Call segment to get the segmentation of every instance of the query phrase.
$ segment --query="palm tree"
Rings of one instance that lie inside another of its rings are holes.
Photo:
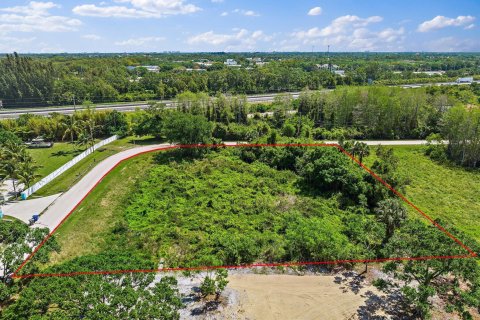
[[[75,136],[82,130],[81,121],[82,120],[79,120],[75,119],[75,114],[71,116],[65,116],[62,120],[62,125],[64,126],[65,130],[63,135],[62,140],[65,140],[66,137],[69,136],[72,144],[73,144]]]
[[[354,144],[355,153],[359,156],[359,161],[361,165],[363,162],[363,158],[369,155],[370,155],[370,149],[368,145],[366,143],[357,141]]]
[[[85,130],[79,133],[77,138],[76,145],[81,146],[79,147],[84,146],[89,144],[89,136],[88,134]]]
[[[89,146],[93,146],[95,141],[95,134],[98,128],[98,125],[96,125],[95,119],[94,117],[90,117],[90,118],[85,121],[84,120],[84,125],[85,133],[88,139],[88,142]]]
[[[11,179],[13,188],[15,193],[16,193],[17,182],[18,178],[18,169],[19,165],[22,161],[24,156],[26,153],[25,147],[23,144],[12,142],[7,142],[1,150],[0,175],[5,179]]]
[[[28,156],[20,164],[17,171],[17,175],[19,179],[19,181],[23,182],[26,188],[29,188],[31,185],[40,175],[35,172],[41,167],[37,165],[36,165],[32,157]]]
[[[355,144],[350,140],[345,140],[341,145],[343,149],[349,153],[354,157],[355,155]]]
[[[383,243],[385,243],[392,237],[396,229],[399,228],[406,218],[406,210],[398,200],[392,199],[387,199],[379,202],[375,211],[378,220],[385,224],[386,230],[386,236]]]

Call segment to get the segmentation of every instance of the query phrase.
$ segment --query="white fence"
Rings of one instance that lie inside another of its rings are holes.
[[[94,146],[90,147],[82,153],[67,163],[32,186],[21,193],[22,200],[26,200],[32,194],[59,176],[67,170],[92,153],[99,148],[108,144],[118,139],[118,136],[115,135],[94,145]]]

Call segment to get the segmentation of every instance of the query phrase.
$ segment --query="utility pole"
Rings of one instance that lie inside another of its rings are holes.
[[[330,56],[329,52],[330,48],[330,45],[328,45],[327,50],[327,55],[328,65],[328,69],[331,73],[332,69],[332,66],[330,62]]]
[[[73,100],[74,112],[76,112],[76,104],[75,93],[73,96]]]

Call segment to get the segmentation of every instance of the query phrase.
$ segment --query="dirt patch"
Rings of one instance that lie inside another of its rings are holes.
[[[366,285],[361,282],[343,281],[345,279],[334,275],[317,276],[309,275],[304,276],[286,275],[266,275],[243,274],[229,276],[229,288],[236,290],[240,293],[241,301],[246,317],[250,319],[360,319],[359,313],[360,308],[366,305],[367,300],[373,295],[383,298],[383,294],[371,285]],[[382,319],[382,311],[375,315]]]

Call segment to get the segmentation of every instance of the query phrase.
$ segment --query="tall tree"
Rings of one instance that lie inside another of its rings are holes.
[[[406,210],[398,200],[394,199],[387,199],[379,202],[377,208],[375,208],[375,212],[378,220],[382,222],[385,226],[386,230],[386,235],[384,243],[386,243],[393,235],[396,229],[399,228],[406,219]]]

